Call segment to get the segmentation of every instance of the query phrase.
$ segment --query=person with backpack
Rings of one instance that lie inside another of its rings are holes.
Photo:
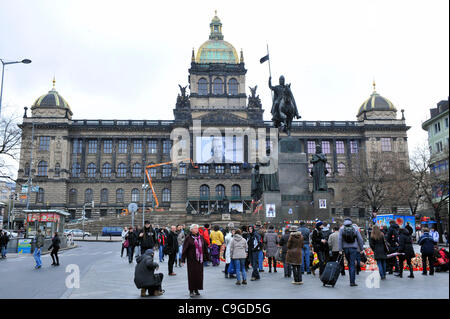
[[[319,275],[322,275],[324,269],[327,262],[329,258],[329,248],[328,243],[323,232],[323,223],[320,221],[318,221],[314,230],[313,229],[312,238],[311,236],[314,252],[316,252],[319,260]]]
[[[414,278],[413,268],[412,266],[411,259],[415,257],[415,253],[414,251],[412,239],[409,230],[405,228],[401,228],[399,234],[400,232],[399,239],[399,247],[398,252],[403,255],[399,255],[399,273],[394,276],[402,278],[403,271],[404,265],[404,261],[406,260],[410,270],[410,274],[407,278]]]
[[[356,273],[356,268],[355,270],[357,256],[359,247],[360,251],[364,251],[364,245],[362,237],[359,231],[353,224],[351,218],[346,218],[342,226],[339,231],[339,250],[340,254],[344,253],[348,263],[350,278],[350,287],[357,286],[355,281]]]
[[[428,228],[424,228],[423,231],[424,233],[419,240],[418,244],[421,246],[422,262],[423,270],[422,275],[427,275],[427,261],[428,259],[430,269],[429,273],[430,275],[434,275],[434,245],[435,243],[432,236],[430,235],[429,230]]]
[[[260,235],[255,230],[253,226],[249,226],[248,231],[249,231],[249,235],[247,240],[248,246],[248,251],[250,255],[251,253],[252,276],[251,281],[259,280],[260,279],[259,270],[258,263],[259,265],[258,257],[260,252],[262,248],[262,244]]]
[[[301,270],[302,276],[306,270],[307,274],[311,274],[310,264],[311,264],[310,258],[311,254],[310,245],[310,230],[305,226],[305,222],[301,221],[303,222],[300,222],[300,228],[297,230],[302,233],[303,241],[304,239],[304,244],[302,250],[302,257],[303,259],[301,265]]]
[[[389,245],[389,254],[395,253],[398,252],[398,248],[399,244],[398,242],[399,236],[399,226],[394,220],[390,220],[389,223],[389,227],[385,237],[386,237],[386,240]],[[395,268],[395,272],[399,273],[399,266],[397,258],[397,255],[387,259],[387,268],[388,274],[393,274],[393,268]]]
[[[372,230],[370,240],[369,239],[370,246],[374,254],[374,259],[376,260],[380,276],[382,280],[386,279],[386,264],[388,249],[384,236],[379,227],[375,225]]]

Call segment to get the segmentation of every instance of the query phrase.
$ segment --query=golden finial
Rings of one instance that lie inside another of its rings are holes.
[[[374,93],[376,90],[376,86],[375,79],[373,79],[373,89]]]
[[[243,63],[244,62],[243,51],[241,47],[240,56],[240,63]]]
[[[217,16],[217,10],[215,10],[215,16]]]
[[[53,89],[55,89],[55,81],[56,83],[55,79],[55,75],[53,78],[53,82],[52,80],[53,84]]]

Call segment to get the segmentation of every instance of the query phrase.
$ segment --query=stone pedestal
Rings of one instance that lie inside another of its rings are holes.
[[[333,199],[333,197],[331,193],[326,191],[314,191],[313,194],[314,205],[314,209],[318,218],[322,220],[327,219],[331,220],[331,202]]]
[[[279,218],[282,207],[281,198],[281,193],[279,192],[267,192],[267,191],[263,193],[262,200],[262,208],[259,214],[260,214],[260,220],[268,222],[276,222]],[[275,205],[275,217],[267,216],[267,213],[266,215],[268,205]]]

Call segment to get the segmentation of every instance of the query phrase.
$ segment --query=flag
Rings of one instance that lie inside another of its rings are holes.
[[[261,58],[260,61],[261,64],[268,60],[269,60],[269,54],[267,54],[267,55]]]

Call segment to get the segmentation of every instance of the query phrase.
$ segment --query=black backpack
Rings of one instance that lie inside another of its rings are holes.
[[[344,226],[342,236],[343,240],[348,243],[354,243],[356,239],[357,236],[355,228],[351,225],[347,226]]]

